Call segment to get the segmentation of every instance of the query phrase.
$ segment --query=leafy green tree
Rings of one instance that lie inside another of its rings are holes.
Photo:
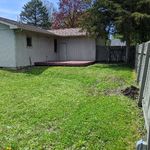
[[[46,28],[46,29],[50,27],[51,24],[49,20],[50,20],[49,17],[48,11],[46,7],[47,6],[44,6],[42,1],[40,0],[32,0],[30,1],[26,4],[24,5],[23,10],[20,15],[21,22],[31,25],[38,26],[36,27]]]
[[[122,40],[126,41],[127,43],[127,50],[129,50],[130,45],[137,42],[144,42],[150,39],[150,0],[123,0],[125,1],[117,0],[95,0],[92,7],[84,14],[80,23],[82,28],[87,30],[92,35],[105,37],[107,39],[109,34],[118,34],[122,35]]]
[[[113,9],[109,10],[107,10],[107,5],[106,0],[102,0],[104,1],[97,1],[93,3],[93,6],[84,13],[80,20],[80,25],[83,29],[87,29],[87,30],[91,36],[99,37],[99,36],[104,38],[107,39],[108,39],[108,36],[109,32],[113,30],[113,22],[112,22],[114,15],[114,13],[112,13]]]
[[[130,49],[130,45],[133,44],[144,42],[148,41],[150,38],[150,25],[149,27],[150,21],[150,0],[131,0],[133,1],[128,0],[121,2],[122,1],[113,0],[113,3],[119,6],[119,9],[116,9],[116,15],[115,17],[114,24],[116,27],[116,33],[118,33],[123,36],[122,40],[126,41],[127,45],[127,56],[128,54]]]
[[[57,10],[52,2],[49,1],[51,0],[42,0],[44,6],[47,8],[49,16],[50,22],[52,22],[54,17],[53,15]]]
[[[137,8],[135,12],[133,12],[131,16],[133,20],[133,24],[135,28],[136,41],[139,42],[144,42],[150,40],[150,0],[141,0],[137,1],[136,9]]]

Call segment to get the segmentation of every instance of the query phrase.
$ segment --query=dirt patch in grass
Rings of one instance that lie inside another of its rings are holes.
[[[118,89],[112,89],[104,90],[103,94],[104,92],[104,95],[110,96],[113,95],[120,95],[121,93],[121,88],[116,88]]]
[[[129,86],[131,87],[128,87],[124,90],[122,90],[123,95],[135,100],[136,99],[138,99],[139,95],[139,88],[138,88],[134,86]]]
[[[88,91],[88,96],[103,96],[101,95],[110,96],[116,95],[120,95],[122,94],[121,90],[122,92],[122,88],[118,87],[120,88],[110,89],[101,90],[97,88],[91,87]]]
[[[100,90],[94,86],[92,86],[88,91],[88,95],[91,96],[98,96],[102,95],[111,96],[116,95],[120,95],[124,94],[123,95],[128,97],[134,100],[138,99],[139,95],[139,88],[138,88],[134,86],[126,87],[128,88],[120,87],[112,89],[108,89]]]
[[[138,88],[134,86],[129,86],[131,87],[128,87],[124,89],[121,87],[113,89],[97,90],[99,89],[93,88],[93,90],[89,90],[89,95],[96,96],[104,95],[109,96],[118,95],[122,95],[123,93],[123,95],[128,97],[134,100],[138,99],[139,95],[139,90]]]

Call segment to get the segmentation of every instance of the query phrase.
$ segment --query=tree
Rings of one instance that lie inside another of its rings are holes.
[[[87,30],[90,34],[94,34],[96,36],[101,36],[106,38],[104,39],[107,39],[109,34],[118,34],[122,36],[122,40],[127,42],[127,54],[128,56],[129,49],[131,44],[133,44],[137,42],[144,42],[150,39],[150,25],[149,27],[150,21],[150,0],[126,0],[122,1],[118,0],[95,0],[93,5],[91,9],[87,10],[87,11],[84,15],[83,19],[81,21],[81,27]]]
[[[122,2],[115,0],[113,0],[114,3],[119,6],[119,9],[116,9],[116,15],[114,23],[116,27],[116,32],[122,35],[123,35],[123,40],[126,41],[127,45],[127,59],[130,48],[131,44],[134,44],[138,42],[145,42],[150,39],[150,25],[149,27],[150,19],[150,1],[148,0],[131,0],[133,1],[127,0]]]
[[[133,13],[132,14],[133,23],[134,23],[133,25],[135,26],[136,40],[138,42],[144,42],[149,40],[150,38],[150,25],[149,27],[150,21],[150,0],[139,0],[137,3],[137,11]]]
[[[49,16],[50,21],[51,23],[53,19],[53,15],[55,11],[56,13],[56,8],[55,8],[53,3],[48,0],[42,0],[44,6],[47,8]]]
[[[59,12],[58,10],[55,14],[54,12],[54,20],[52,26],[52,27],[57,29],[60,28],[72,28],[79,27],[79,19],[81,15],[90,5],[90,1],[78,0],[60,0],[59,3]]]
[[[49,15],[46,7],[44,6],[42,1],[40,0],[32,0],[29,2],[25,5],[24,4],[23,10],[20,15],[21,21],[22,22],[27,24],[32,25],[43,28],[47,28],[46,29],[50,27]]]
[[[84,29],[86,29],[91,36],[97,37],[101,37],[107,40],[108,39],[108,35],[112,32],[113,34],[114,28],[114,19],[115,15],[114,10],[116,9],[113,5],[111,6],[112,8],[108,10],[108,3],[106,3],[106,0],[102,0],[104,1],[97,1],[93,3],[92,7],[85,12],[83,14],[80,20],[80,26]]]
[[[148,25],[150,21],[150,1],[148,0],[128,0],[124,1],[114,0],[106,0],[100,1],[102,0],[98,0],[92,5],[94,6],[85,13],[89,14],[92,18],[93,15],[93,18],[88,21],[86,20],[90,17],[85,15],[83,18],[81,25],[85,28],[94,27],[93,33],[97,34],[98,31],[100,36],[102,34],[100,29],[99,31],[100,26],[105,33],[104,36],[108,37],[108,34],[112,31],[116,31],[112,33],[122,34],[123,40],[125,40],[129,42],[129,43],[138,42],[143,42],[150,39],[150,26]]]

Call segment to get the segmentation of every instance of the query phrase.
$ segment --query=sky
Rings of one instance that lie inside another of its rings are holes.
[[[24,5],[25,4],[29,1],[31,0],[0,0],[0,17],[2,17],[10,19],[17,20],[20,13],[22,9],[22,8]],[[57,4],[59,0],[48,0],[51,2],[55,5],[56,8],[57,6]]]

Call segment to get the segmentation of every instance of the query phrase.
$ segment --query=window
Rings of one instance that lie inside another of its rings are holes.
[[[54,39],[54,52],[57,53],[57,39]]]
[[[32,47],[32,38],[31,37],[27,37],[26,39],[27,45],[27,47]]]

